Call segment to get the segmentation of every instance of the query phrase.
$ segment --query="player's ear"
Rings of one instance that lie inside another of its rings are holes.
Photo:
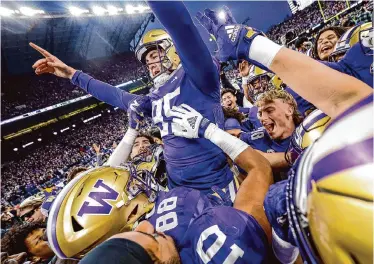
[[[293,116],[295,110],[294,109],[291,105],[287,105],[286,112],[286,116],[291,117],[289,116]]]

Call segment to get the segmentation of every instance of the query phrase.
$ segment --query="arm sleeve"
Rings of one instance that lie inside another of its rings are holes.
[[[182,1],[170,1],[165,4],[165,2],[159,1],[148,1],[148,4],[151,8],[158,19],[166,29],[170,35],[176,47],[177,52],[181,60],[184,69],[186,73],[193,81],[201,91],[210,96],[219,97],[219,77],[218,68],[211,55],[192,20],[190,15]]]
[[[135,99],[137,96],[124,91],[116,87],[103,82],[99,81],[95,79],[91,76],[80,71],[76,71],[72,78],[71,83],[78,86],[91,95],[99,100],[119,108],[127,111],[129,105],[131,101]]]
[[[121,141],[117,146],[109,158],[106,164],[104,165],[114,166],[118,166],[123,163],[127,162],[128,159],[131,153],[133,144],[138,133],[135,129],[129,128]]]

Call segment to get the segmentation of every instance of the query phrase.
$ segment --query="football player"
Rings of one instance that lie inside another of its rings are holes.
[[[178,186],[187,186],[208,192],[213,184],[225,189],[233,180],[233,175],[227,163],[225,154],[217,147],[209,141],[203,138],[197,139],[186,139],[173,136],[173,131],[180,129],[175,125],[171,125],[170,110],[172,106],[187,103],[199,110],[205,117],[223,127],[223,115],[220,103],[219,84],[219,63],[212,58],[189,14],[183,3],[179,2],[170,2],[166,5],[162,2],[150,1],[149,5],[158,19],[167,29],[168,33],[163,30],[151,30],[145,34],[136,50],[136,57],[146,65],[155,87],[152,93],[147,96],[137,96],[129,94],[122,90],[96,80],[84,73],[71,68],[43,49],[33,44],[29,44],[46,57],[33,64],[36,74],[52,73],[58,76],[71,79],[72,83],[80,87],[98,99],[126,110],[131,108],[140,115],[147,116],[152,116],[154,123],[160,128],[163,142],[168,174],[172,175],[168,182],[170,188]]]
[[[266,263],[270,255],[269,251],[270,227],[263,210],[263,199],[272,181],[271,169],[268,162],[242,141],[224,132],[190,107],[183,104],[182,107],[173,107],[172,114],[179,117],[177,121],[174,117],[174,121],[184,129],[176,135],[190,138],[205,137],[222,149],[233,160],[250,172],[240,188],[234,203],[234,208],[222,205],[210,206],[211,200],[198,191],[182,187],[177,187],[167,193],[160,193],[156,201],[155,207],[149,215],[149,221],[143,221],[136,227],[135,231],[117,234],[101,246],[93,250],[83,259],[81,263],[90,263],[117,256],[123,260],[116,263],[123,263],[129,259],[134,259],[144,258],[143,254],[149,257],[143,263],[159,263],[163,262],[172,263],[231,263]],[[126,259],[120,257],[120,252],[131,253]],[[130,248],[131,252],[127,252],[125,248]],[[194,121],[191,126],[191,116]],[[206,248],[203,244],[210,245]]]
[[[237,104],[237,99],[235,95],[231,89],[223,89],[221,92],[221,96],[222,104],[224,108],[223,110],[225,118],[228,118],[228,116],[235,115],[235,111],[243,114],[244,118],[240,121],[242,130],[245,132],[250,132],[255,129],[261,127],[261,123],[259,121],[257,117],[257,108],[255,107],[248,108],[244,107],[239,107]]]
[[[330,62],[323,62],[328,66],[339,71],[353,76],[369,85],[369,86],[373,87],[373,51],[374,47],[373,34],[373,26],[371,22],[357,25],[345,32],[337,42],[333,51],[329,57]]]
[[[286,91],[273,89],[266,92],[257,100],[256,105],[258,108],[258,113],[259,119],[263,127],[249,133],[241,133],[239,138],[255,149],[259,150],[266,153],[277,152],[285,152],[290,142],[291,136],[297,126],[301,123],[302,119],[298,113],[295,99]]]
[[[244,57],[253,63],[272,70],[293,88],[296,92],[315,105],[334,120],[321,138],[305,152],[296,164],[287,187],[288,196],[286,200],[288,218],[291,223],[292,234],[304,260],[314,264],[321,260],[327,263],[368,263],[373,261],[372,224],[371,220],[373,195],[371,191],[365,191],[372,188],[371,173],[373,156],[373,136],[372,89],[364,83],[356,79],[333,70],[303,55],[278,45],[262,36],[260,32],[242,25],[229,25],[237,30],[237,37],[233,41],[227,37],[225,30],[225,24],[215,24],[207,16],[217,16],[213,11],[208,11],[202,20],[202,13],[197,16],[209,31],[217,37],[221,50],[221,58],[224,60]],[[342,224],[347,231],[341,237],[333,219],[344,219]],[[357,219],[357,214],[362,219],[368,219],[362,225],[354,222],[353,218],[347,216],[347,209],[350,215]],[[347,152],[356,149],[359,156],[344,155]],[[292,259],[286,259],[283,263],[290,263]],[[350,130],[349,134],[341,132]],[[284,218],[280,218],[280,222],[284,222]]]

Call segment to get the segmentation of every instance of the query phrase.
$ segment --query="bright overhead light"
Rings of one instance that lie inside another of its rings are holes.
[[[40,138],[38,138],[37,141],[41,142],[43,140]]]
[[[30,145],[34,144],[34,142],[30,142],[26,144],[21,147],[25,148]]]
[[[37,14],[42,14],[46,13],[42,10],[38,10],[27,7],[22,7],[19,9],[22,14],[26,16],[33,16]]]
[[[0,7],[0,16],[8,16],[6,17],[12,16],[15,12],[15,11],[4,7]]]
[[[18,148],[15,148],[12,150],[17,151],[18,151]]]
[[[57,132],[53,132],[54,135],[57,135]]]
[[[70,13],[74,16],[79,16],[85,13],[89,13],[89,10],[82,9],[78,7],[73,6],[69,7],[69,9]]]
[[[93,6],[92,9],[93,13],[100,16],[105,14],[107,11],[105,8],[98,6]]]
[[[109,14],[110,15],[114,15],[119,14],[117,13],[121,10],[120,9],[112,5],[108,5],[110,6],[107,6],[107,11]]]
[[[134,7],[131,5],[126,5],[125,9],[126,7],[126,13],[131,14],[135,13]]]
[[[222,20],[225,20],[226,16],[225,12],[221,11],[218,13],[218,18]]]

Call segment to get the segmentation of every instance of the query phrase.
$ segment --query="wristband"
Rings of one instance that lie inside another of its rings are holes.
[[[263,65],[268,68],[270,68],[270,66],[274,58],[279,51],[282,47],[267,38],[263,36],[256,36],[253,40],[249,50],[249,54],[248,55],[249,59],[253,60]]]
[[[239,139],[231,135],[217,127],[216,125],[211,123],[207,128],[204,133],[204,137],[219,147],[234,161],[248,146],[246,143]]]

